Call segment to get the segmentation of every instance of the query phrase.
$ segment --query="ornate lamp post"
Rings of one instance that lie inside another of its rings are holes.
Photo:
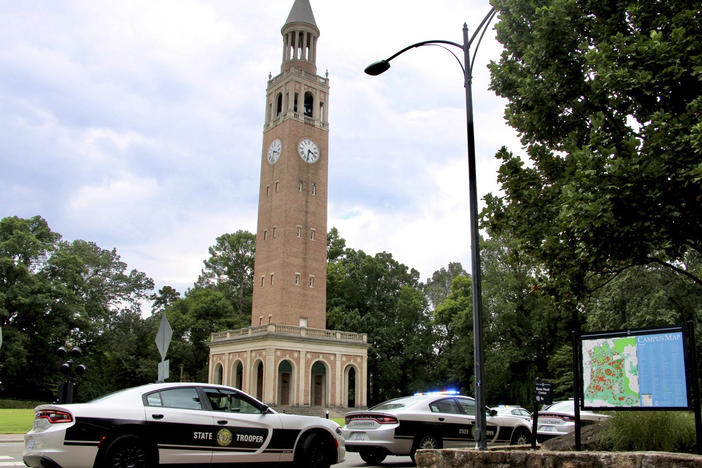
[[[467,24],[463,25],[463,44],[442,40],[433,40],[420,42],[409,46],[397,52],[388,58],[374,63],[365,68],[365,73],[375,76],[387,71],[390,67],[390,61],[407,51],[414,48],[430,45],[442,47],[451,53],[459,63],[463,72],[464,80],[466,107],[469,174],[469,191],[472,279],[473,309],[475,395],[476,405],[476,447],[481,450],[485,450],[487,446],[485,433],[486,421],[483,380],[483,365],[484,361],[482,323],[482,301],[479,242],[476,179],[475,144],[472,99],[472,69],[479,44],[490,22],[496,14],[494,6],[484,18],[469,40]],[[463,51],[463,62],[449,49],[446,45],[458,48]],[[477,36],[478,40],[471,58],[471,47]]]

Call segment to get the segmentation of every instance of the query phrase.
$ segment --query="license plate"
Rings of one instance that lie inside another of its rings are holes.
[[[26,446],[26,450],[30,450],[34,449],[35,443],[36,442],[32,439],[31,439],[27,441]]]
[[[355,432],[351,434],[351,440],[356,441],[368,440],[368,437],[366,433],[362,432]]]

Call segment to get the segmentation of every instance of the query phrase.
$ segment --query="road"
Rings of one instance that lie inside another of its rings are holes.
[[[0,468],[14,467],[21,466],[25,466],[22,460],[22,454],[24,446],[22,442],[2,442],[0,445]]]
[[[360,456],[356,453],[347,453],[346,459],[343,463],[334,465],[334,468],[402,468],[415,466],[409,457],[397,457],[393,456],[387,457],[381,465],[374,466],[368,465],[361,460]],[[23,443],[15,442],[2,442],[0,445],[0,468],[4,468],[24,466],[22,461]]]

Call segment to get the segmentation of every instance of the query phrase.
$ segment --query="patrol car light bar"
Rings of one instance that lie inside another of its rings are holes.
[[[420,392],[415,393],[414,396],[421,396],[440,395],[459,395],[460,393],[459,391],[455,390],[444,390],[440,391]]]
[[[41,410],[36,413],[35,419],[46,419],[49,423],[53,424],[58,423],[68,423],[72,422],[72,416],[69,412],[54,410]]]

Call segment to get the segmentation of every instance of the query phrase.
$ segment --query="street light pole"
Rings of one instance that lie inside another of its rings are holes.
[[[387,71],[390,67],[390,61],[396,57],[413,48],[429,45],[439,46],[450,52],[458,61],[463,72],[466,104],[467,142],[469,174],[469,199],[473,308],[474,354],[474,374],[475,382],[474,395],[476,404],[475,431],[476,449],[487,450],[486,431],[486,416],[484,396],[483,363],[484,365],[482,314],[482,294],[477,199],[474,126],[472,100],[472,69],[477,49],[490,21],[494,18],[496,12],[494,6],[483,19],[473,35],[469,41],[467,23],[463,27],[463,44],[442,40],[433,40],[420,42],[409,46],[399,51],[388,58],[374,63],[365,68],[365,72],[370,75],[375,76]],[[463,62],[449,49],[443,45],[449,45],[463,50]],[[472,58],[470,52],[471,44],[479,36]]]

